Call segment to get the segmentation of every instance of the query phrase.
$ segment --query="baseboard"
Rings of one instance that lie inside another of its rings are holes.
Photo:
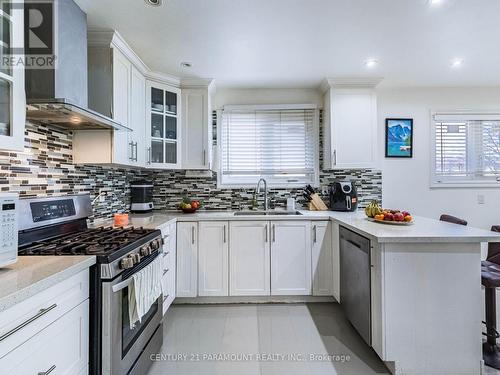
[[[251,304],[262,303],[302,303],[337,302],[334,297],[328,296],[229,296],[224,297],[177,297],[172,304],[238,304],[247,303]]]

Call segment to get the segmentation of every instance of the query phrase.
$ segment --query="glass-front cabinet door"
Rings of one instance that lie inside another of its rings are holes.
[[[12,1],[0,0],[0,149],[17,150],[22,150],[24,141],[25,116],[24,71],[22,61],[23,55],[21,54],[23,45],[23,11],[22,2],[18,1]]]
[[[179,117],[180,109],[180,90],[173,87],[148,81],[147,84],[147,97],[146,101],[147,111],[147,137],[148,141],[147,150],[147,166],[153,168],[170,168],[174,169],[180,167],[180,121]]]

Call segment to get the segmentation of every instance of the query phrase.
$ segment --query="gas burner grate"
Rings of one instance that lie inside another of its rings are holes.
[[[150,229],[145,229],[141,227],[116,228],[112,227],[102,227],[98,228],[87,229],[83,231],[70,233],[33,243],[19,249],[19,255],[108,255],[113,253],[149,234],[156,230]]]

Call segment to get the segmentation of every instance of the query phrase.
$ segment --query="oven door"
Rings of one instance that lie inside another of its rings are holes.
[[[102,374],[117,375],[121,375],[128,374],[131,369],[136,366],[136,363],[161,323],[162,313],[162,296],[159,297],[142,319],[142,322],[137,321],[133,328],[130,327],[128,308],[129,288],[125,287],[114,292],[112,287],[134,276],[128,272],[126,277],[120,276],[113,280],[108,282],[103,280],[102,286],[103,290],[102,297],[102,318],[103,322],[102,329]],[[163,335],[160,331],[159,335]]]

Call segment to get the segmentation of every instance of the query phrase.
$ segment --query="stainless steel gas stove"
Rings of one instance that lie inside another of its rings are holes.
[[[161,231],[157,230],[138,228],[116,228],[110,227],[88,228],[87,219],[93,214],[89,195],[68,196],[19,200],[19,256],[30,255],[56,256],[87,255],[95,255],[98,263],[90,269],[90,375],[134,375],[145,374],[151,363],[150,354],[158,353],[162,344],[162,295],[144,316],[131,330],[128,312],[128,282],[133,275],[150,263],[158,256],[162,243]]]

